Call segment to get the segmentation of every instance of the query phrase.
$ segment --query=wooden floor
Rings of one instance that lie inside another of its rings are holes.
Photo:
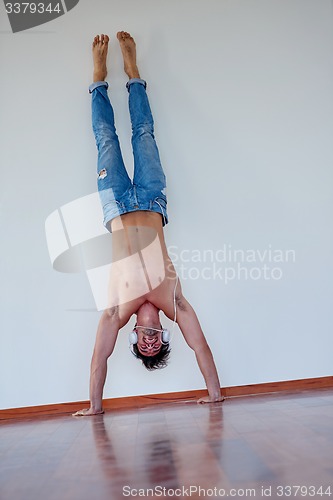
[[[324,493],[330,484],[333,499],[333,389],[324,389],[297,393],[251,396],[227,399],[224,403],[204,405],[188,402],[161,405],[134,410],[109,412],[101,416],[86,418],[74,418],[69,416],[3,421],[0,428],[0,448],[1,456],[0,500],[95,500],[132,498],[203,498],[223,496],[264,498],[262,487],[272,499],[280,498],[278,486],[314,486],[318,492],[309,489],[307,498],[330,499],[329,495],[320,495],[318,488],[322,485]],[[291,497],[306,498],[298,492],[294,489]],[[282,498],[289,496],[285,489]]]

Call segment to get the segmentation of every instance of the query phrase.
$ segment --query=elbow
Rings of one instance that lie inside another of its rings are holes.
[[[98,353],[94,351],[91,362],[91,374],[95,374],[96,373],[100,370],[105,368],[107,364],[107,361],[110,355],[109,353],[106,354],[102,353]]]
[[[192,348],[197,356],[201,356],[205,355],[206,356],[211,354],[211,351],[209,346],[206,340],[204,340],[194,346]]]

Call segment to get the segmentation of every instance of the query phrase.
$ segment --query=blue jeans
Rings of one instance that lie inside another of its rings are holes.
[[[166,181],[154,136],[154,123],[146,91],[146,81],[134,77],[126,84],[129,94],[129,109],[132,127],[132,145],[134,160],[134,170],[133,183],[129,177],[125,167],[115,126],[113,109],[107,93],[108,83],[104,81],[96,82],[90,85],[89,91],[92,95],[92,125],[98,151],[97,182],[104,218],[103,222],[106,228],[111,232],[111,222],[114,218],[126,213],[140,210],[144,210],[161,213],[163,218],[163,226],[168,222],[166,190]]]

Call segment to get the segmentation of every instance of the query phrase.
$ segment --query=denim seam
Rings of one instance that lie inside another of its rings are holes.
[[[126,83],[126,87],[129,93],[131,84],[135,83],[139,83],[144,86],[145,90],[147,88],[147,84],[145,80],[143,80],[140,78],[132,78]]]
[[[101,86],[105,86],[107,90],[109,86],[108,82],[104,81],[96,81],[98,82],[93,82],[89,87],[89,92],[90,94],[97,88]]]

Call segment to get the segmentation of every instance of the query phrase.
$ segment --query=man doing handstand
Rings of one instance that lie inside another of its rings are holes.
[[[134,160],[134,170],[133,183],[129,178],[123,160],[115,127],[113,110],[107,92],[108,84],[105,80],[107,73],[106,61],[108,49],[109,37],[103,34],[95,37],[92,45],[94,65],[93,82],[89,88],[92,98],[92,124],[98,151],[98,188],[104,216],[104,225],[112,234],[112,262],[109,280],[108,307],[104,311],[99,322],[91,364],[90,385],[90,408],[79,411],[75,415],[93,415],[103,413],[102,398],[107,371],[107,360],[113,352],[119,330],[128,322],[133,314],[137,314],[137,321],[130,338],[132,352],[149,370],[164,367],[170,351],[168,333],[162,328],[159,317],[160,310],[170,319],[176,321],[187,343],[194,351],[209,394],[197,402],[204,403],[223,401],[218,375],[212,354],[193,308],[183,296],[181,286],[172,262],[168,254],[164,238],[163,226],[168,223],[166,189],[166,182],[154,136],[154,123],[146,91],[146,82],[141,79],[136,61],[136,45],[129,33],[122,31],[117,33],[124,60],[124,69],[129,79],[126,85],[129,93],[129,106],[132,128],[132,144]]]

